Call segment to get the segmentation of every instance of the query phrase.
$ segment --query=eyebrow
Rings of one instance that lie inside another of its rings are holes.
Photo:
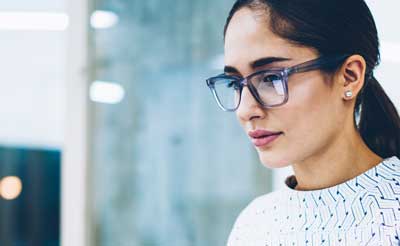
[[[256,60],[250,63],[250,66],[254,69],[277,62],[292,60],[290,58],[278,57],[265,57]],[[224,68],[224,72],[227,73],[236,73],[240,74],[240,72],[235,67],[231,66],[225,66]]]

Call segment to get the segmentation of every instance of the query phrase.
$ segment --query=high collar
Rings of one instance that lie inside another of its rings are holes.
[[[296,196],[301,199],[313,200],[317,203],[324,198],[325,202],[328,200],[334,202],[341,199],[346,200],[345,196],[351,198],[351,196],[355,195],[364,190],[369,190],[376,189],[381,183],[389,183],[392,187],[396,186],[396,189],[400,188],[400,160],[397,156],[393,156],[384,159],[384,160],[374,167],[355,177],[347,181],[328,188],[304,191],[293,189],[297,185],[297,181],[295,175],[288,176],[284,182],[284,190],[290,194],[290,196]]]

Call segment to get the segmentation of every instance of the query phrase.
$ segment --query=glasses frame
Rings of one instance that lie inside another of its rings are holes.
[[[273,108],[281,106],[287,103],[289,97],[288,84],[288,80],[289,76],[295,73],[300,73],[323,68],[327,69],[332,65],[332,69],[336,67],[351,55],[345,54],[347,55],[323,56],[319,57],[315,59],[304,62],[290,67],[282,68],[274,68],[262,70],[253,73],[243,78],[241,77],[222,74],[209,78],[206,81],[207,85],[210,89],[219,107],[224,111],[228,112],[232,112],[236,111],[239,107],[241,102],[243,87],[247,86],[250,92],[257,102],[264,108]],[[284,93],[285,93],[283,102],[279,104],[272,105],[268,105],[264,103],[258,94],[257,90],[251,81],[254,77],[258,75],[265,73],[278,74],[282,77]],[[221,103],[216,91],[215,86],[216,81],[221,79],[229,79],[238,83],[239,87],[239,98],[238,103],[234,109],[228,109],[224,107]]]

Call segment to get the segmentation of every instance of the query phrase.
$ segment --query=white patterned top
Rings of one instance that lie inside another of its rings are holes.
[[[400,229],[400,161],[398,157],[392,156],[360,175],[350,180],[335,186],[319,190],[305,191],[293,190],[296,181],[293,175],[286,178],[284,188],[256,198],[242,211],[236,220],[228,239],[228,246],[295,246],[354,245],[399,245]]]

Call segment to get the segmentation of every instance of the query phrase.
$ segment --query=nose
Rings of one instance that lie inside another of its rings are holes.
[[[264,118],[265,114],[264,110],[260,104],[259,104],[251,93],[247,86],[244,86],[242,91],[240,104],[236,112],[237,116],[241,121],[245,122],[253,120],[255,118]]]

